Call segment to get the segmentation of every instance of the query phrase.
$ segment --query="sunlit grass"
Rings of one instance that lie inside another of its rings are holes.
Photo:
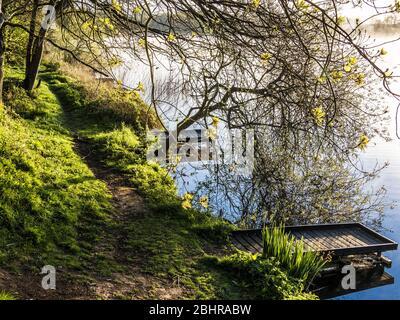
[[[62,248],[75,254],[81,251],[77,243],[78,231],[82,218],[92,217],[101,220],[108,215],[110,195],[104,183],[96,179],[82,159],[75,153],[70,133],[64,125],[64,115],[57,99],[44,82],[30,97],[17,85],[24,75],[19,70],[7,70],[7,82],[5,94],[5,107],[0,113],[0,264],[10,260],[15,262],[19,259],[29,260],[29,252],[40,249],[40,255]]]

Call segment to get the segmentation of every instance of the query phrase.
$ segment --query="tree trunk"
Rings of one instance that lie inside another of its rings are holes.
[[[38,0],[35,0],[33,4],[31,16],[29,35],[27,47],[26,51],[25,76],[25,77],[23,85],[26,90],[30,90],[29,88],[33,87],[34,83],[34,81],[33,80],[33,85],[31,84],[32,74],[31,76],[32,70],[32,62],[31,64],[33,46],[35,37],[36,26],[36,22],[38,6]]]
[[[4,57],[5,51],[5,32],[4,28],[5,16],[3,12],[2,11],[2,0],[0,0],[0,107],[2,106],[3,102],[3,91],[4,71],[4,63],[5,55]]]
[[[0,53],[0,109],[2,108],[3,104],[3,90],[4,72],[4,54]]]
[[[2,27],[0,27],[0,107],[2,106],[3,102],[3,88],[4,74],[4,70],[5,50],[5,34],[4,26]]]
[[[41,26],[38,36],[36,36],[32,33],[34,38],[32,47],[27,49],[27,57],[26,59],[28,63],[24,83],[26,91],[32,91],[35,85],[36,80],[41,62],[44,49],[44,43],[47,32],[49,26],[45,27]],[[49,3],[55,6],[55,12],[61,12],[66,5],[66,3],[62,1],[56,1],[54,0]],[[35,23],[37,12],[36,13],[32,13],[31,19],[31,23]],[[36,6],[36,11],[37,11],[38,1],[39,0],[35,0],[34,6]],[[34,28],[34,26],[31,24],[31,28]],[[30,52],[30,58],[28,56]]]
[[[26,84],[25,89],[29,91],[33,90],[39,69],[42,58],[44,47],[44,42],[47,30],[41,28],[38,35],[34,41],[32,51],[29,67],[26,72],[26,77],[24,83]]]

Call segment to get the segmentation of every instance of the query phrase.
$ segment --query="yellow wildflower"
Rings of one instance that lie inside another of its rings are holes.
[[[219,122],[220,122],[220,119],[218,117],[214,116],[212,118],[212,125],[213,127],[217,127]]]
[[[317,80],[320,84],[324,84],[325,83],[327,79],[326,80],[326,76],[321,76],[317,78]]]
[[[270,53],[266,52],[264,53],[263,53],[260,55],[260,59],[265,63],[269,61],[272,56]]]
[[[191,193],[185,193],[182,198],[183,198],[182,207],[187,210],[188,209],[192,208],[192,204],[193,196]]]
[[[169,33],[168,38],[167,36],[167,41],[172,42],[176,40],[176,38],[174,34],[173,33]]]
[[[311,111],[312,114],[315,122],[318,126],[321,126],[323,124],[325,117],[326,113],[325,112],[322,108],[323,107],[320,106],[313,108]]]
[[[216,140],[217,136],[217,131],[215,127],[210,127],[209,129],[208,127],[207,134],[208,138],[212,140]]]
[[[186,210],[192,208],[192,206],[191,202],[190,202],[186,200],[182,202],[182,208]]]
[[[393,72],[388,69],[384,72],[384,77],[388,78],[392,76],[393,74]]]
[[[190,193],[186,193],[183,195],[183,199],[185,200],[192,201],[193,199],[193,195]]]
[[[87,21],[83,23],[81,27],[84,31],[85,30],[92,27],[93,26],[93,22],[91,21]]]
[[[343,77],[343,72],[339,71],[332,71],[331,74],[331,76],[334,81],[338,81],[342,79]]]
[[[199,202],[202,207],[206,209],[208,208],[209,204],[208,197],[206,196],[202,196],[201,198],[200,196]]]
[[[146,46],[146,40],[144,38],[140,38],[138,42],[139,46],[143,48]]]
[[[365,74],[363,73],[359,73],[355,75],[354,78],[353,78],[356,83],[356,84],[361,86],[361,85],[365,84]]]
[[[352,66],[350,64],[346,64],[345,66],[344,64],[344,71],[346,71],[348,73],[352,71]]]
[[[120,12],[122,9],[122,7],[120,3],[116,0],[112,0],[112,7],[118,12]]]
[[[306,0],[299,0],[296,2],[296,6],[300,9],[307,10],[309,8],[309,4],[304,1]]]
[[[364,134],[362,134],[360,138],[360,140],[359,145],[358,145],[361,150],[364,150],[367,146],[367,145],[369,142],[369,137]]]
[[[383,56],[388,54],[387,50],[385,48],[381,48],[380,51],[380,55],[382,55]]]
[[[343,16],[338,16],[336,22],[339,26],[342,25],[346,22],[346,18]]]
[[[353,56],[349,58],[348,63],[348,64],[353,65],[357,64],[358,61],[356,57]]]
[[[129,97],[139,98],[140,96],[140,95],[135,89],[133,90],[128,91],[127,96],[128,94],[128,98]]]
[[[251,2],[253,7],[256,8],[258,8],[261,3],[261,0],[252,0],[252,2]]]
[[[139,82],[137,88],[135,89],[144,93],[145,92],[145,88],[143,83],[141,82]]]
[[[142,8],[140,6],[136,6],[133,11],[135,14],[140,14],[142,12]]]
[[[109,60],[109,65],[112,66],[117,66],[123,63],[123,61],[118,57],[114,57]]]

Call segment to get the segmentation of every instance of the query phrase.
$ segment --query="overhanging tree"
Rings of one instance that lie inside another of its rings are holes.
[[[281,152],[303,154],[302,166],[306,165],[308,157],[329,154],[342,164],[346,161],[355,162],[356,150],[376,134],[386,136],[373,122],[386,112],[378,102],[366,94],[381,79],[384,88],[395,96],[390,87],[390,82],[394,77],[390,70],[380,70],[377,62],[386,51],[370,42],[361,29],[368,20],[348,22],[340,13],[340,5],[348,1],[322,0],[318,1],[254,0],[233,1],[201,0],[177,0],[92,1],[72,1],[67,10],[62,9],[58,14],[57,24],[61,37],[36,34],[27,25],[13,24],[25,29],[32,37],[27,53],[35,40],[41,45],[44,38],[56,47],[69,53],[73,58],[102,73],[112,75],[112,69],[123,57],[120,51],[129,52],[134,59],[143,61],[149,65],[151,84],[149,89],[152,106],[162,114],[164,104],[174,107],[172,100],[155,92],[156,70],[167,59],[176,74],[175,90],[186,95],[191,107],[185,108],[175,105],[181,115],[178,127],[179,131],[198,123],[208,126],[211,114],[217,116],[230,128],[258,127],[259,142],[266,144],[277,140]],[[375,6],[376,1],[354,1],[354,5],[364,4],[374,7],[378,15],[399,13],[398,2],[384,8]],[[303,153],[304,141],[313,147]],[[260,180],[266,181],[266,175],[260,174]],[[35,75],[39,64],[34,63]],[[32,80],[27,87],[32,88]]]

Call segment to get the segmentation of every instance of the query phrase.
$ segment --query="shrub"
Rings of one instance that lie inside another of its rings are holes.
[[[275,258],[265,258],[258,254],[254,255],[246,252],[238,252],[238,253],[218,259],[218,264],[224,268],[228,268],[235,272],[244,289],[251,291],[256,298],[263,299],[318,299],[314,294],[304,292],[304,281],[295,278],[291,276],[282,268],[280,262]]]
[[[62,65],[58,62],[48,62],[46,65],[47,71],[54,72],[59,70],[61,66]]]
[[[5,52],[6,61],[7,61],[6,65],[11,65],[19,67],[25,64],[26,48],[26,44],[28,40],[28,34],[25,30],[18,28],[9,28],[7,31],[7,49]],[[16,19],[12,22],[21,24],[25,23],[24,19],[18,19],[18,17],[13,17]]]

